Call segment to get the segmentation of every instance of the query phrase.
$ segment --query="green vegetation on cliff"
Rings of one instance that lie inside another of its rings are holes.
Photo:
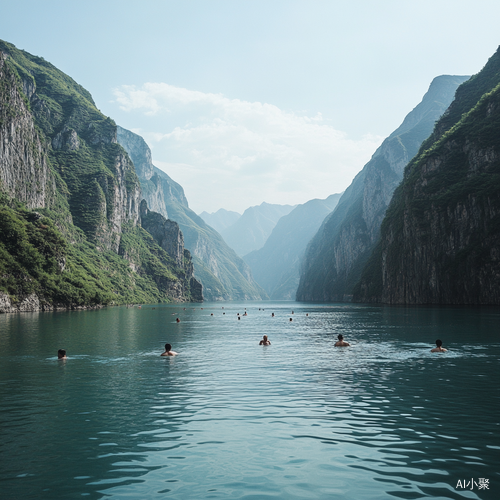
[[[362,170],[355,178],[343,195],[333,213],[327,217],[319,230],[309,244],[303,264],[301,279],[297,292],[297,300],[318,301],[339,301],[350,300],[355,286],[377,243],[381,224],[394,191],[402,180],[405,167],[418,151],[422,143],[433,130],[436,120],[445,112],[448,105],[452,102],[456,88],[469,77],[443,75],[434,79],[422,100],[405,118],[402,124],[385,140]]]
[[[500,246],[500,49],[488,62],[483,70],[457,89],[455,100],[436,126],[433,133],[406,169],[403,181],[395,192],[381,227],[381,239],[356,288],[355,299],[359,301],[375,301],[392,303],[477,304],[500,304],[500,263],[498,253]]]
[[[141,199],[140,184],[132,162],[126,152],[116,141],[116,124],[97,109],[89,92],[45,60],[22,51],[0,40],[0,125],[8,150],[0,160],[0,291],[7,295],[14,306],[29,295],[36,294],[42,307],[89,307],[107,304],[191,300],[192,264],[189,254],[180,259],[180,266],[140,225],[139,207]],[[30,210],[13,193],[12,184],[30,203]],[[8,156],[8,151],[24,151],[24,156]],[[28,194],[34,191],[42,192],[38,199]]]
[[[184,277],[184,271],[177,268],[171,257],[156,244],[151,236],[140,227],[126,226],[121,241],[120,253],[126,253],[135,263],[136,271],[132,270],[129,261],[111,250],[98,250],[94,244],[88,240],[83,232],[74,226],[68,226],[63,234],[56,226],[50,210],[42,209],[31,211],[2,195],[0,199],[0,291],[8,294],[14,304],[28,295],[36,293],[42,306],[69,307],[89,307],[112,304],[160,302],[172,300],[169,285]],[[186,299],[190,298],[188,289]]]

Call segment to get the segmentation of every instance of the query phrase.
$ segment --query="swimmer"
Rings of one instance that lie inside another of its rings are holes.
[[[163,356],[174,356],[178,354],[177,352],[173,351],[172,352],[172,348],[171,344],[167,344],[169,343],[165,344],[165,352],[160,355]]]
[[[274,311],[272,314],[272,317],[275,317]]]
[[[179,323],[180,323],[180,319],[178,318],[176,318],[176,322]]]
[[[61,360],[66,360],[67,358],[66,354],[66,350],[64,349],[59,349],[58,352],[58,359]]]
[[[288,320],[291,322],[294,320],[291,318]]]
[[[431,352],[447,352],[447,349],[443,348],[442,346],[442,342],[439,338],[437,341],[436,339],[436,347],[432,349],[431,348]]]
[[[263,345],[268,346],[266,345],[271,345],[271,343],[268,339],[268,336],[266,335],[264,335],[262,340],[259,343],[259,345]]]
[[[351,345],[343,340],[343,335],[341,334],[338,335],[338,340],[335,344],[336,347],[342,347],[349,346]]]

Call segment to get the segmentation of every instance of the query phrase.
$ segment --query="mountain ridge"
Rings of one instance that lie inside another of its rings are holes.
[[[296,298],[302,301],[349,301],[363,268],[378,240],[381,223],[394,191],[402,179],[405,166],[418,151],[421,144],[432,132],[435,122],[445,111],[453,99],[455,91],[459,84],[469,77],[443,75],[433,79],[428,90],[420,102],[405,118],[400,126],[384,140],[381,146],[376,150],[371,159],[356,176],[341,198],[335,210],[325,220],[315,236],[309,243],[301,272],[301,277]]]
[[[381,238],[361,276],[354,293],[354,301],[399,304],[500,304],[500,258],[498,251],[500,244],[500,46],[481,71],[459,87],[454,101],[436,125],[434,131],[405,170],[403,181],[395,192],[381,228]]]
[[[294,300],[299,282],[300,265],[308,242],[314,235],[327,215],[333,211],[337,204],[341,194],[334,194],[323,200],[315,199],[296,206],[290,213],[280,218],[265,243],[263,247],[250,253],[243,257],[250,266],[255,279],[266,291],[272,300]]]
[[[161,248],[141,225],[140,205],[141,199],[140,184],[129,156],[116,140],[116,124],[97,109],[90,93],[50,63],[0,40],[0,191],[0,309],[4,312],[47,310],[58,308],[86,308],[119,303],[183,300],[202,300],[201,289],[192,278],[192,264],[189,252],[183,252],[181,231],[172,231],[180,243],[176,250],[182,253],[182,258]]]

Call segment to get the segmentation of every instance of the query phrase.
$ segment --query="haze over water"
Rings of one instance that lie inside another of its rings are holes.
[[[498,498],[500,489],[500,369],[499,308],[390,308],[347,304],[313,305],[290,302],[249,302],[177,306],[165,305],[109,308],[98,311],[0,315],[0,498],[5,499],[129,498],[138,499],[257,499],[275,499]],[[450,351],[442,355],[429,352],[438,337]],[[179,355],[172,358],[159,357],[167,341]],[[342,333],[352,347],[334,348],[337,333]],[[55,360],[58,348],[68,349],[68,361]],[[269,335],[272,346],[258,346],[263,334]],[[489,489],[479,489],[480,479],[488,479]],[[457,487],[458,481],[469,481],[468,489]]]

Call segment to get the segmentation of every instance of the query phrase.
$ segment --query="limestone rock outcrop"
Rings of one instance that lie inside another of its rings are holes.
[[[33,81],[25,81],[22,85],[14,71],[6,64],[7,54],[0,50],[0,188],[11,197],[25,203],[28,208],[45,207],[53,200],[55,191],[55,181],[48,164],[46,147],[36,128],[32,113],[29,108],[29,95],[33,95],[35,85]]]

